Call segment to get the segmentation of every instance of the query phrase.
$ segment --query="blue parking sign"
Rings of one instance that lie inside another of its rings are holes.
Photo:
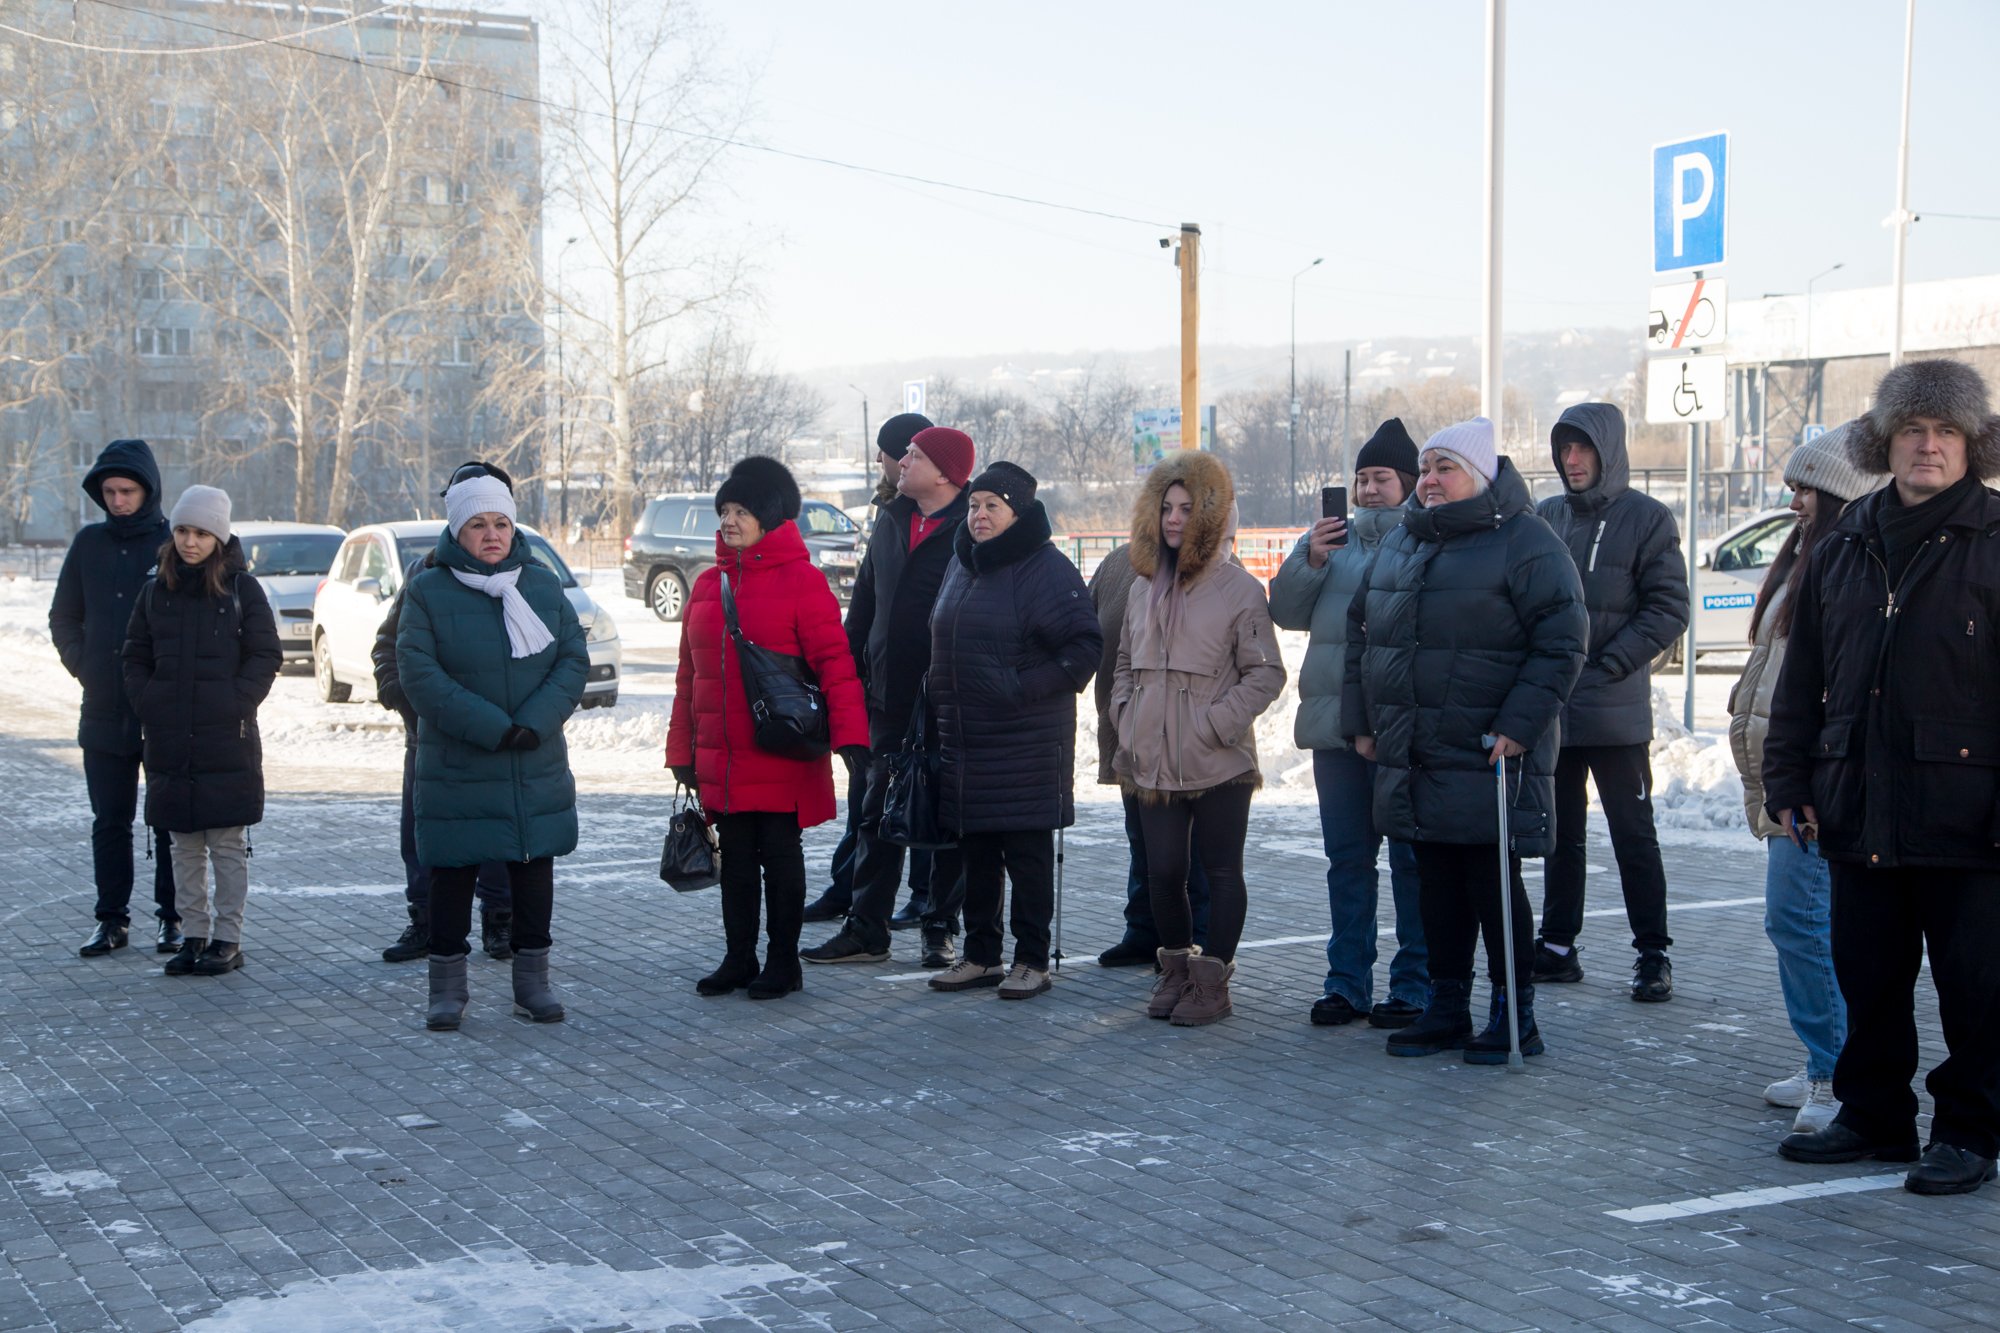
[[[1727,131],[1658,146],[1653,151],[1654,213],[1654,269],[1656,273],[1719,265],[1724,262],[1726,225]]]

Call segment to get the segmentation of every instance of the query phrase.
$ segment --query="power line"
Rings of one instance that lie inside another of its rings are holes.
[[[789,149],[728,136],[633,119],[621,121],[605,112],[585,108],[585,113],[596,118],[717,144],[851,172],[1032,206],[1154,228],[1176,229],[1177,225],[1088,207],[913,174]],[[167,20],[223,36],[246,39],[240,48],[259,45],[277,47],[385,73],[426,79],[439,86],[533,106],[553,113],[571,110],[537,96],[484,86],[430,71],[376,63],[357,56],[305,46],[275,38],[260,38],[177,14],[164,14],[106,0],[90,0],[103,7]],[[64,39],[8,28],[32,39],[71,46]]]

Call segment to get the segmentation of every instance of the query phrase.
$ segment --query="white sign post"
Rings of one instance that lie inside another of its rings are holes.
[[[1692,284],[1655,288],[1648,324],[1649,351],[1657,353],[1647,365],[1647,421],[1688,423],[1685,542],[1690,592],[1697,583],[1701,423],[1725,419],[1727,363],[1723,356],[1688,355],[1690,349],[1722,342],[1726,328],[1722,281],[1704,278],[1701,270],[1721,265],[1726,258],[1728,133],[1724,131],[1655,146],[1652,153],[1654,274],[1694,270]],[[1684,647],[1684,726],[1693,730],[1696,644],[1695,608],[1692,603]]]

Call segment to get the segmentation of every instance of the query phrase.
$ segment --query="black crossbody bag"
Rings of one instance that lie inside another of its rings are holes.
[[[783,757],[808,761],[828,754],[831,748],[827,709],[823,690],[804,659],[763,648],[749,641],[740,630],[731,578],[722,574],[720,598],[728,633],[735,645],[745,692],[754,723],[753,740],[758,748]]]

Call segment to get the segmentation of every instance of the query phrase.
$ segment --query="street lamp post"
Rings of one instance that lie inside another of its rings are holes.
[[[1821,279],[1844,267],[1844,261],[1840,261],[1809,279],[1807,285],[1807,311],[1805,349],[1808,379],[1808,411],[1816,411],[1823,400],[1823,377],[1816,368],[1812,353],[1813,287]]]
[[[558,529],[562,540],[567,540],[568,520],[569,458],[567,441],[566,384],[563,361],[563,313],[566,302],[563,293],[563,265],[569,249],[580,238],[573,236],[566,239],[559,249],[556,264],[556,331],[558,376],[557,395],[558,417],[558,462],[560,473],[559,520]]]
[[[1290,353],[1290,390],[1288,424],[1288,442],[1290,458],[1290,501],[1288,513],[1292,522],[1296,525],[1298,504],[1296,432],[1300,410],[1296,380],[1296,292],[1298,279],[1323,262],[1323,257],[1318,257],[1291,278]]]
[[[871,462],[869,451],[870,440],[869,431],[869,410],[867,392],[850,383],[848,387],[860,396],[862,409],[862,436],[860,444],[860,458],[864,473],[868,472]]]

